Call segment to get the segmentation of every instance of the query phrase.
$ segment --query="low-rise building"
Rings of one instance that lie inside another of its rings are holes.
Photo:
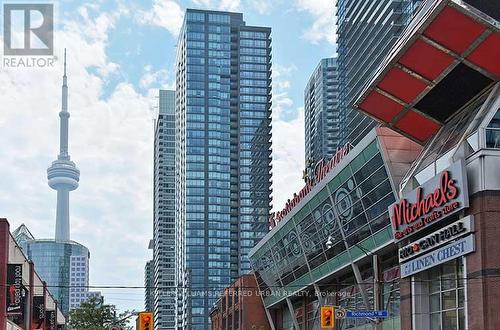
[[[210,313],[211,323],[212,330],[271,330],[265,312],[255,278],[253,274],[247,274],[240,277],[230,286],[224,289],[222,294]]]
[[[64,327],[66,320],[57,301],[50,292],[51,288],[42,279],[37,273],[36,269],[36,265],[30,262],[10,232],[10,228],[7,219],[0,218],[0,283],[6,283],[7,287],[0,290],[0,329],[15,330],[41,329],[52,330],[60,329]]]

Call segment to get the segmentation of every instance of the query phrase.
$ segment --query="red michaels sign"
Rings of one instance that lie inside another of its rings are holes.
[[[314,169],[307,170],[305,171],[306,185],[298,193],[294,193],[293,198],[287,200],[284,208],[280,211],[271,213],[269,219],[270,229],[274,228],[282,219],[306,197],[316,184],[323,180],[330,171],[337,166],[337,165],[349,152],[352,148],[352,144],[348,143],[341,148],[338,149],[331,159],[327,163],[323,159],[315,164]]]
[[[395,240],[399,241],[440,220],[468,206],[468,200],[467,183],[465,169],[461,161],[454,164],[436,176],[408,194],[403,198],[390,206],[389,211]]]

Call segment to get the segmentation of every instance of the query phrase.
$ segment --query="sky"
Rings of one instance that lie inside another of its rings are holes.
[[[247,25],[270,26],[272,30],[273,205],[275,209],[282,208],[286,200],[302,187],[301,175],[304,162],[303,90],[310,75],[321,59],[335,55],[335,41],[334,0],[161,0],[143,1],[111,0],[90,2],[66,0],[56,2],[54,42],[57,59],[53,68],[0,68],[0,216],[8,219],[12,231],[24,222],[36,238],[54,238],[55,228],[56,192],[47,186],[46,170],[57,156],[59,148],[59,117],[61,94],[63,51],[67,48],[70,122],[69,153],[81,172],[79,188],[70,194],[71,238],[87,246],[91,252],[90,271],[90,284],[97,286],[142,286],[144,282],[144,264],[153,255],[147,247],[152,236],[153,122],[157,109],[157,95],[160,88],[173,89],[175,79],[175,52],[176,42],[186,8],[210,9],[242,12]],[[129,309],[141,310],[145,306],[143,289],[101,289],[108,303],[116,304],[120,310]]]

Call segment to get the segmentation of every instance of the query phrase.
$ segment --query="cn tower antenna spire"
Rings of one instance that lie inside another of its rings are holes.
[[[64,69],[62,89],[61,110],[59,113],[60,121],[60,151],[57,158],[47,170],[48,183],[51,188],[57,191],[56,231],[55,237],[56,241],[70,241],[69,205],[69,191],[75,190],[78,186],[80,172],[73,161],[71,161],[68,149],[69,119],[70,115],[68,111],[68,91],[66,65],[66,48],[64,54]]]
[[[66,77],[66,47],[64,50],[64,77]]]

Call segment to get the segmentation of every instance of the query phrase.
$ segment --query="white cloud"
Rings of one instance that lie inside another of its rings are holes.
[[[288,96],[288,91],[291,85],[291,81],[293,74],[298,68],[293,64],[286,66],[281,65],[277,64],[273,64],[272,69],[273,95],[272,94],[273,113],[273,117],[277,120],[284,120],[291,115],[293,116],[297,109],[293,109],[293,103],[292,99]]]
[[[335,8],[334,0],[316,0],[312,1],[308,0],[296,0],[296,8],[300,11],[305,11],[311,15],[314,20],[313,24],[304,33],[303,37],[315,44],[319,44],[323,39],[333,45],[336,43]]]
[[[262,15],[271,13],[274,6],[276,6],[278,2],[281,3],[281,0],[275,0],[271,1],[267,0],[252,0],[251,3],[252,8],[255,9],[258,13]]]
[[[192,2],[196,7],[197,8],[202,8],[211,10],[230,11],[240,11],[241,9],[241,1],[239,0],[214,0],[216,1],[210,0],[192,0]]]
[[[300,191],[304,184],[302,180],[302,171],[304,167],[304,112],[303,107],[298,109],[299,115],[293,121],[273,120],[272,132],[273,138],[272,144],[273,152],[273,210],[281,210],[284,206],[287,199],[292,197],[294,192]]]
[[[184,12],[180,5],[176,1],[170,0],[154,0],[153,5],[151,9],[147,11],[139,11],[138,18],[139,23],[162,27],[166,29],[176,38],[177,38],[183,23]]]
[[[287,65],[282,65],[274,63],[272,68],[273,90],[273,96],[272,101],[273,107],[272,138],[273,158],[272,162],[273,170],[273,210],[280,210],[285,204],[286,200],[290,197],[303,186],[302,174],[304,159],[304,112],[303,108],[295,108],[292,100],[289,95],[289,91],[293,78],[293,74],[297,71],[297,67],[293,64]]]
[[[240,10],[240,0],[220,0],[219,4],[218,5],[219,10],[226,11],[236,11]]]
[[[161,69],[157,71],[153,71],[151,65],[145,66],[143,74],[139,82],[139,87],[148,90],[153,88],[158,89],[162,88],[163,89],[175,89],[175,83],[169,80],[174,78],[171,77],[169,72],[165,69]]]

